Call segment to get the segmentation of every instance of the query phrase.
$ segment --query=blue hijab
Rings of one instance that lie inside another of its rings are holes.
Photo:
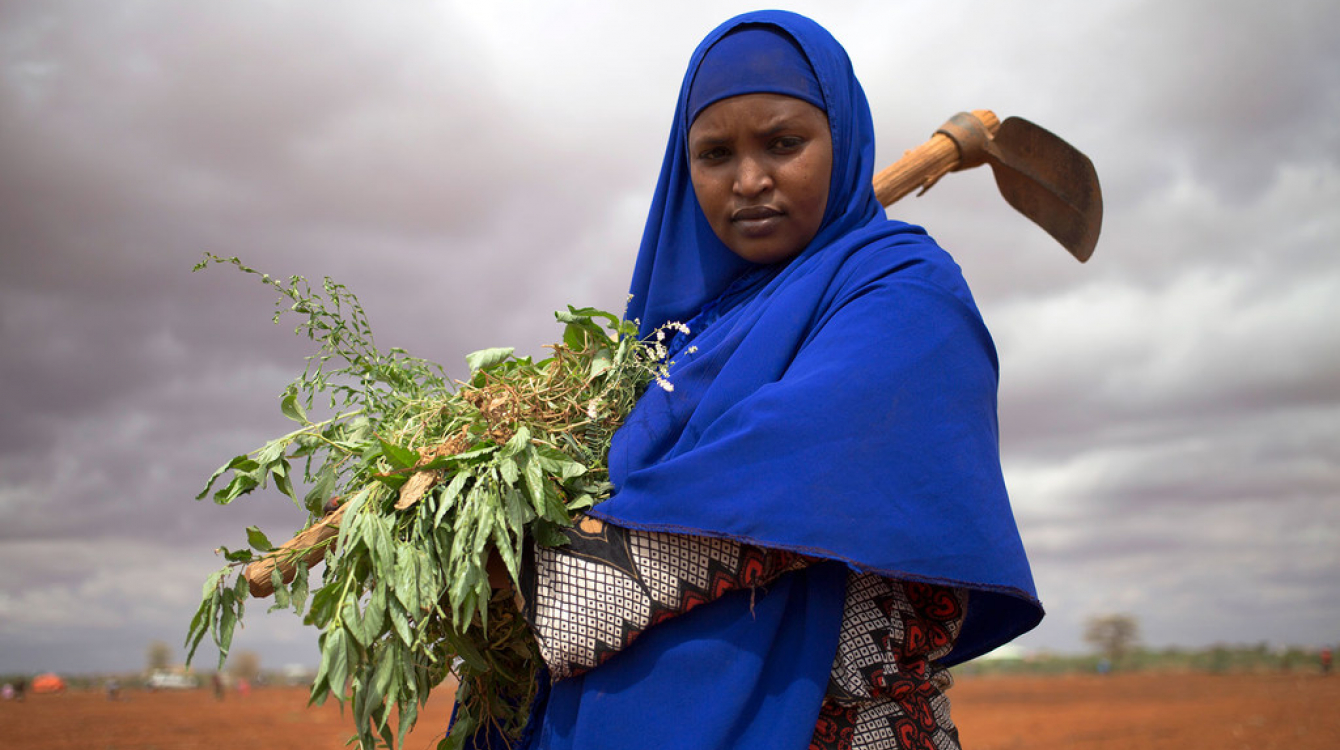
[[[1000,472],[996,403],[997,363],[994,347],[957,264],[918,227],[887,219],[873,192],[874,134],[868,103],[843,48],[820,25],[793,13],[760,12],[734,18],[709,35],[691,61],[632,282],[630,316],[640,319],[644,334],[669,321],[690,321],[692,351],[677,352],[670,376],[674,391],[650,388],[613,442],[609,468],[618,493],[592,513],[616,525],[721,537],[843,561],[857,570],[972,589],[968,623],[949,662],[966,661],[1036,626],[1042,613]],[[696,202],[688,174],[686,96],[703,53],[731,29],[747,23],[770,23],[794,37],[811,62],[827,104],[834,154],[827,213],[821,231],[798,257],[780,266],[751,266],[717,240]]]
[[[649,629],[640,639],[589,674],[556,682],[536,711],[527,745],[549,748],[659,747],[730,748],[806,747],[825,692],[841,620],[847,570],[970,589],[967,620],[948,662],[960,662],[986,652],[1035,626],[1042,614],[1000,472],[996,408],[997,366],[994,347],[956,264],[919,228],[886,218],[872,191],[874,140],[870,109],[844,50],[821,26],[796,14],[770,11],[740,15],[717,28],[698,46],[686,75],[632,282],[630,313],[646,335],[668,321],[689,322],[669,375],[674,391],[650,387],[614,440],[609,461],[616,494],[590,514],[618,526],[722,538],[805,553],[821,562],[778,581],[764,593],[738,592]],[[735,256],[712,232],[693,195],[688,162],[689,97],[706,52],[729,31],[745,24],[768,24],[790,35],[808,60],[820,86],[832,133],[833,168],[825,219],[816,237],[797,257],[783,264],[757,267]]]

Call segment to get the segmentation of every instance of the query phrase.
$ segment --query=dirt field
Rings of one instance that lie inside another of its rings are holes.
[[[1340,745],[1340,676],[1275,674],[1255,675],[1136,675],[981,678],[960,680],[949,692],[964,748],[971,750],[1105,750],[1140,748],[1144,750],[1333,750]]]
[[[1143,750],[1270,750],[1332,750],[1340,745],[1340,676],[1270,674],[1250,676],[1154,675],[964,678],[950,692],[965,748],[972,750],[1099,750],[1139,747]],[[128,691],[115,703],[96,691],[32,696],[22,703],[0,701],[0,750],[159,750],[277,748],[289,750],[338,750],[349,737],[348,721],[334,704],[308,710],[302,689],[257,688],[245,697],[232,693],[219,703],[209,690],[148,692]],[[451,709],[448,690],[436,696],[405,747],[414,750],[433,748]]]

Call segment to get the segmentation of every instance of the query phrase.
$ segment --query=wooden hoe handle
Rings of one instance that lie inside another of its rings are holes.
[[[244,572],[252,596],[261,598],[270,596],[274,590],[272,578],[273,571],[278,567],[285,583],[291,582],[295,575],[298,561],[310,568],[323,559],[328,545],[323,543],[338,535],[339,523],[348,505],[342,505],[323,517],[320,521],[301,532],[272,552],[247,566]]]
[[[928,141],[906,152],[900,160],[877,174],[873,180],[876,196],[882,205],[889,206],[919,187],[923,193],[931,187],[946,173],[978,166],[986,161],[986,146],[999,128],[1000,122],[994,113],[988,110],[975,110],[971,113],[959,113],[943,125]]]

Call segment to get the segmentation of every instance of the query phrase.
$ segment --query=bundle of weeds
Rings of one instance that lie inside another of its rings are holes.
[[[649,381],[663,381],[662,346],[637,341],[635,324],[600,310],[571,308],[556,314],[565,331],[549,357],[538,362],[501,348],[468,355],[472,375],[464,384],[448,380],[442,367],[399,350],[378,351],[365,315],[352,291],[328,279],[316,289],[301,276],[279,281],[236,260],[209,256],[196,267],[229,263],[280,292],[274,320],[289,312],[300,316],[296,332],[319,345],[304,370],[281,394],[280,409],[298,428],[220,466],[197,497],[223,504],[270,484],[308,511],[313,542],[276,547],[258,527],[247,528],[248,549],[219,548],[229,564],[209,577],[187,637],[188,661],[207,633],[218,647],[222,667],[246,601],[257,585],[243,571],[270,571],[261,589],[273,589],[275,609],[290,608],[320,632],[321,661],[310,697],[318,705],[331,696],[349,702],[361,747],[393,746],[404,737],[433,689],[451,674],[458,683],[456,724],[440,747],[459,747],[475,730],[490,729],[508,738],[520,735],[534,693],[539,660],[533,638],[508,592],[491,588],[485,563],[493,550],[516,586],[525,544],[566,544],[562,527],[610,494],[606,458],[611,438]],[[325,561],[319,581],[310,579],[307,562]],[[295,474],[310,488],[299,498]]]

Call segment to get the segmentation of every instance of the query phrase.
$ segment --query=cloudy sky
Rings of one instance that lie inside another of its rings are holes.
[[[0,671],[138,669],[152,640],[181,643],[218,545],[241,546],[250,523],[285,539],[303,519],[281,496],[253,495],[226,509],[192,500],[214,467],[287,429],[276,399],[309,352],[287,326],[270,324],[271,295],[256,282],[224,269],[189,273],[205,251],[235,256],[274,274],[332,275],[357,290],[383,344],[463,368],[463,354],[497,344],[534,351],[560,334],[549,313],[569,303],[620,308],[684,65],[696,42],[721,20],[751,6],[718,0],[649,4],[622,2],[70,2],[5,0],[0,14]],[[1035,120],[1087,152],[1103,181],[1107,219],[1094,260],[1082,266],[1001,200],[986,170],[950,176],[927,195],[896,205],[890,214],[925,225],[962,264],[1002,354],[1002,436],[1008,484],[1049,617],[1021,646],[1078,652],[1085,618],[1114,611],[1137,615],[1148,646],[1265,642],[1314,646],[1340,641],[1340,107],[1340,6],[1333,2],[1188,1],[986,2],[906,1],[796,3],[845,42],[873,104],[883,164],[892,162],[958,110],[984,108]],[[268,665],[315,661],[315,633],[254,602],[234,648],[257,650]]]

